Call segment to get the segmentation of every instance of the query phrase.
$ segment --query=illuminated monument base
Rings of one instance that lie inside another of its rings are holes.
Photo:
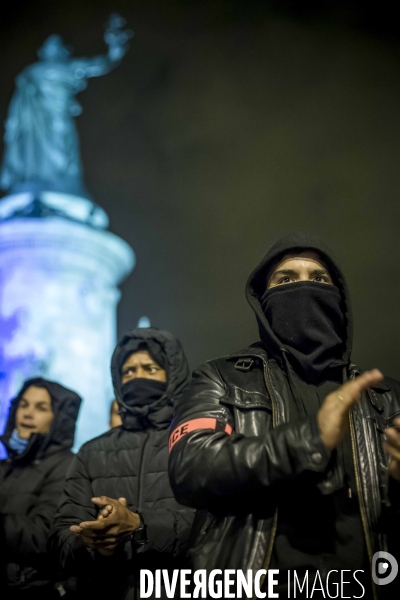
[[[9,401],[26,378],[38,375],[55,380],[77,391],[84,399],[78,423],[75,447],[108,429],[109,402],[113,397],[110,375],[110,360],[116,341],[116,308],[120,294],[117,285],[133,268],[135,259],[132,249],[122,240],[113,234],[100,228],[107,227],[107,215],[87,199],[54,193],[34,197],[27,194],[10,195],[0,202],[0,431],[3,430]]]

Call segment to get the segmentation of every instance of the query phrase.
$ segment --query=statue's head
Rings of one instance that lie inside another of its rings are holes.
[[[46,61],[58,62],[62,62],[67,60],[71,54],[71,50],[66,46],[64,44],[62,39],[60,35],[50,35],[46,40],[43,45],[38,51],[38,55],[41,60]]]

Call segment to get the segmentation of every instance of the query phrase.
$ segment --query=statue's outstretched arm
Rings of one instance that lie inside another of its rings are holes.
[[[107,55],[100,55],[90,58],[78,58],[70,61],[70,66],[75,75],[78,79],[101,76],[107,73],[119,64],[120,60],[114,60]]]
[[[70,64],[78,77],[93,77],[100,76],[107,73],[117,66],[129,47],[129,39],[134,35],[130,29],[122,29],[126,23],[125,19],[116,13],[110,16],[104,36],[104,39],[109,48],[107,55],[100,55],[90,58],[73,59]]]

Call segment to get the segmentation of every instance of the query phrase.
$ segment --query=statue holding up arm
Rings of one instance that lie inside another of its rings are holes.
[[[13,192],[50,190],[80,195],[85,194],[83,183],[78,137],[74,118],[81,113],[81,108],[75,97],[77,93],[86,88],[88,78],[104,75],[117,66],[128,49],[128,42],[133,33],[129,30],[123,29],[126,21],[117,14],[112,14],[103,37],[109,48],[107,54],[88,58],[73,58],[70,50],[59,35],[50,35],[38,52],[39,61],[25,68],[16,79],[16,90],[11,101],[6,122],[4,159],[0,175],[0,185],[2,189]]]

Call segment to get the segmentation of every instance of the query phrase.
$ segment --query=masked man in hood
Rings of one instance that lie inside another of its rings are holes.
[[[400,435],[394,426],[400,425],[395,419],[400,410],[400,385],[375,370],[363,373],[351,362],[352,320],[348,293],[344,277],[330,251],[317,237],[296,234],[276,242],[247,281],[246,295],[258,321],[260,341],[242,351],[204,364],[196,371],[186,396],[177,407],[170,439],[170,473],[172,487],[179,502],[200,509],[190,555],[193,569],[225,569],[258,570],[279,569],[278,584],[272,589],[282,597],[334,597],[339,588],[342,597],[377,597],[379,587],[370,579],[374,552],[387,550],[390,532],[398,526],[398,490],[400,475]]]
[[[73,458],[71,449],[74,439],[75,424],[82,399],[74,392],[54,382],[39,378],[27,380],[11,405],[4,435],[0,439],[7,451],[8,458],[0,462],[0,544],[1,552],[0,597],[10,599],[45,599],[55,597],[54,578],[46,557],[46,539],[63,489],[66,472]]]
[[[180,398],[188,383],[189,370],[183,350],[179,342],[171,333],[154,328],[138,328],[124,336],[114,351],[111,368],[115,393],[122,421],[122,425],[83,445],[68,473],[63,497],[57,513],[49,540],[49,552],[56,558],[66,574],[78,576],[78,586],[83,597],[95,597],[96,593],[114,598],[136,598],[139,591],[139,570],[169,569],[178,568],[187,543],[194,511],[177,504],[168,480],[168,434],[175,402]]]

